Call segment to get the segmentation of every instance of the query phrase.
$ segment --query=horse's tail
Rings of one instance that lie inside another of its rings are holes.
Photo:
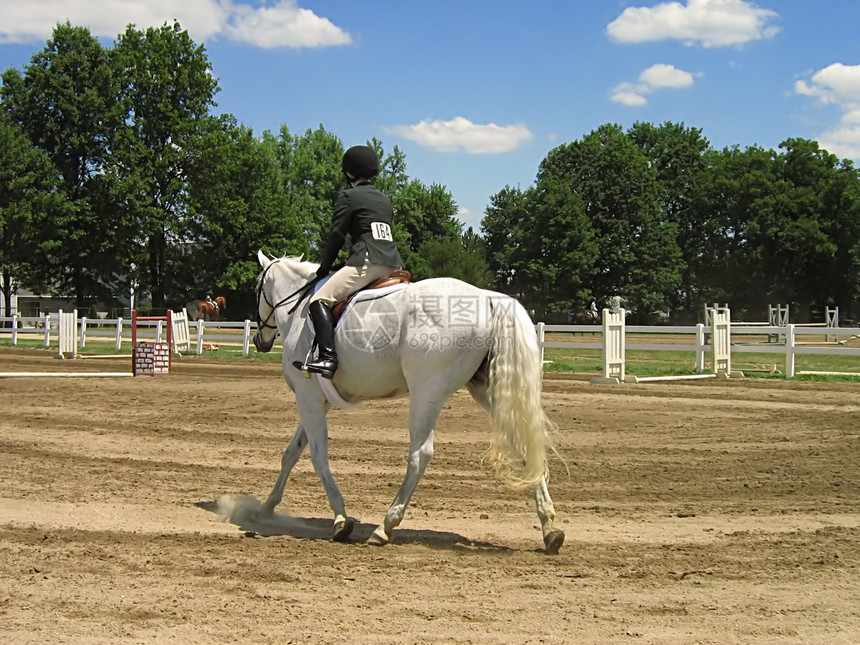
[[[548,450],[555,450],[549,436],[554,426],[544,412],[541,401],[542,373],[541,357],[533,324],[524,308],[514,298],[494,297],[490,303],[492,310],[492,346],[489,367],[489,395],[492,433],[489,461],[497,475],[506,483],[516,489],[530,488],[538,484],[542,478],[548,478]]]

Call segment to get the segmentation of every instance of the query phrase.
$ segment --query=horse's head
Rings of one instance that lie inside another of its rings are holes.
[[[284,305],[295,304],[299,291],[315,276],[318,265],[308,262],[302,262],[300,257],[270,258],[260,250],[257,257],[263,270],[257,278],[256,292],[257,296],[257,329],[254,336],[254,345],[259,352],[267,352],[271,350],[277,336],[280,324],[287,316]]]

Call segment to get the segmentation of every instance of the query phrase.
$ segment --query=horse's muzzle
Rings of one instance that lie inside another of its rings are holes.
[[[258,352],[264,353],[268,353],[272,348],[274,344],[276,336],[273,336],[270,341],[265,341],[262,336],[259,329],[255,333],[253,340],[254,345]]]

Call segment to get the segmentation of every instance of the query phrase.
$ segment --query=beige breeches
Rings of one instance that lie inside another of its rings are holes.
[[[350,294],[382,278],[386,277],[398,269],[395,267],[376,264],[372,264],[366,259],[363,266],[344,266],[331,276],[325,284],[312,297],[310,302],[321,301],[330,307],[342,300]]]

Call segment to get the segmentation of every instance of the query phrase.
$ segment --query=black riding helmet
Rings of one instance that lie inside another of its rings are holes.
[[[379,161],[374,150],[367,146],[353,146],[346,151],[343,157],[342,164],[343,172],[350,181],[360,178],[370,179],[379,173]]]

